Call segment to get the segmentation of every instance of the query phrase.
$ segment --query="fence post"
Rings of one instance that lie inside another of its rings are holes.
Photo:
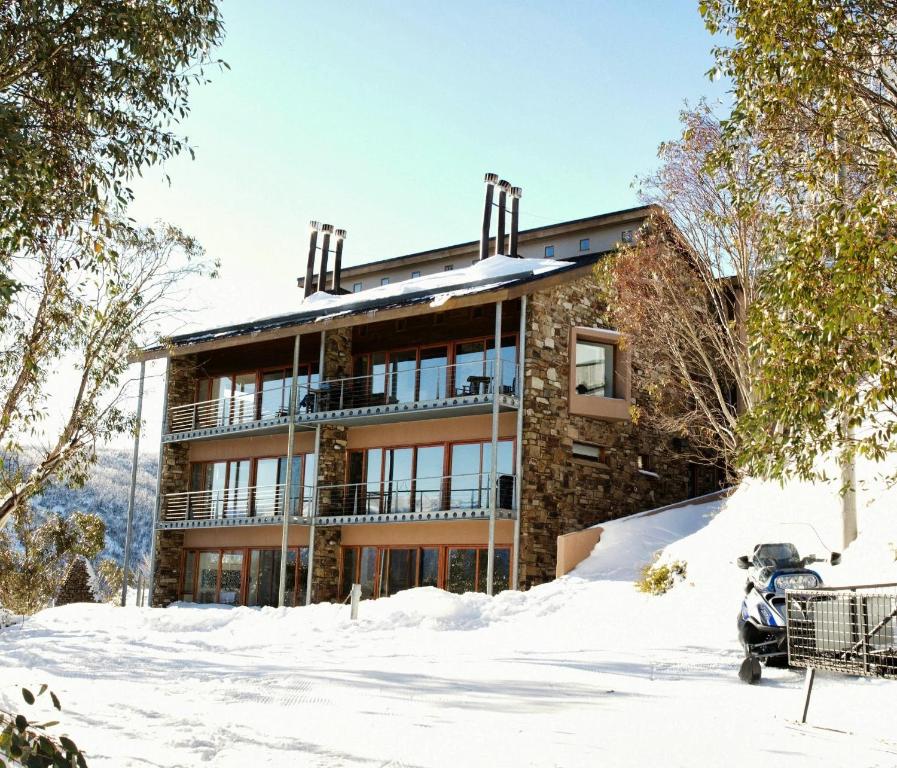
[[[361,597],[361,584],[353,583],[350,592],[351,616],[351,620],[357,620],[359,605]]]
[[[815,676],[816,670],[812,667],[807,667],[804,685],[804,703],[802,712],[801,723],[804,724],[806,723]]]

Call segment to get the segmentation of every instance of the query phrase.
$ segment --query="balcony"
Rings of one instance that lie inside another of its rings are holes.
[[[488,519],[490,510],[490,477],[479,473],[447,476],[325,486],[319,487],[318,523],[324,525],[336,525],[457,520]],[[499,474],[497,480],[498,493],[496,517],[512,519],[514,511],[514,476],[509,474]]]
[[[361,376],[330,379],[317,384],[300,383],[297,396],[296,427],[311,428],[320,423],[337,422],[348,425],[466,415],[489,412],[496,396],[501,410],[516,409],[520,390],[517,364],[503,360],[501,382],[496,386],[493,359],[428,367],[412,365],[404,369],[398,365]],[[162,442],[229,436],[247,432],[258,434],[285,431],[289,422],[289,383],[257,392],[246,392],[201,402],[172,407],[168,414],[168,428]]]
[[[489,519],[489,476],[481,473],[450,476],[319,486],[316,525],[332,525]],[[175,529],[281,524],[285,484],[197,491],[167,494],[163,497],[158,528]],[[514,476],[507,474],[499,474],[496,518],[509,519],[514,517]],[[313,488],[304,486],[301,507],[297,495],[291,502],[291,523],[308,525],[311,519]]]
[[[266,485],[172,493],[163,496],[160,512],[160,528],[191,528],[278,524],[282,521],[286,484]],[[312,487],[303,487],[301,510],[298,497],[298,489],[290,504],[290,516],[297,522],[304,516],[310,515],[312,494]]]

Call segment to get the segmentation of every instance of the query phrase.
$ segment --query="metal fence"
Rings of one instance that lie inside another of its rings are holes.
[[[786,593],[788,660],[790,666],[834,671],[854,675],[897,678],[897,584],[877,585],[792,591]]]

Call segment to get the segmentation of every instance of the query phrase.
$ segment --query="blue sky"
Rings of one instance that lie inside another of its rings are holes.
[[[678,134],[677,116],[685,100],[724,98],[724,84],[708,81],[712,41],[703,26],[695,0],[492,2],[241,2],[226,0],[222,5],[228,35],[219,53],[232,69],[212,73],[213,83],[194,90],[191,115],[181,127],[196,150],[195,161],[186,156],[167,163],[170,186],[156,168],[137,181],[132,214],[140,221],[169,220],[195,235],[222,265],[221,278],[194,291],[188,326],[205,326],[292,309],[298,297],[295,280],[304,267],[308,220],[317,219],[348,229],[345,263],[353,264],[477,238],[484,171],[494,171],[522,187],[521,226],[525,228],[636,205],[632,179],[655,167],[657,144]],[[148,415],[154,424],[159,407],[152,387]]]

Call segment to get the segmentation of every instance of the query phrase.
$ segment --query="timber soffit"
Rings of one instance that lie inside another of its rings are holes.
[[[465,307],[512,299],[582,277],[601,259],[613,251],[603,251],[577,259],[549,272],[535,274],[531,271],[500,278],[493,277],[455,285],[442,285],[438,289],[362,301],[339,310],[315,309],[284,314],[278,316],[174,336],[167,343],[146,348],[132,355],[128,361],[133,362],[186,354],[291,336],[297,327],[304,327],[306,333],[316,332],[392,319],[409,315],[430,314]],[[455,291],[464,291],[435,307],[429,306],[433,299]]]

